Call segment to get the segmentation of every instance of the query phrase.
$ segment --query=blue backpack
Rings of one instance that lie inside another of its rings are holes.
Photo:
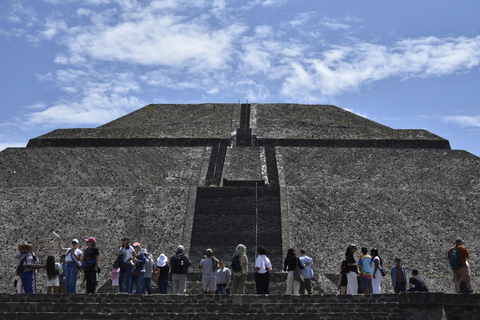
[[[462,264],[460,260],[458,249],[459,248],[454,248],[451,253],[450,258],[450,263],[451,267],[453,270],[457,270],[461,268]]]

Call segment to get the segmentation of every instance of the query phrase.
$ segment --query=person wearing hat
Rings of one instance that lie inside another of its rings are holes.
[[[129,244],[130,239],[127,237],[122,237],[122,245],[119,250],[118,255],[121,255],[125,264],[123,268],[121,268],[119,276],[119,288],[120,292],[127,292],[131,294],[133,293],[133,283],[132,274],[134,266],[134,259],[136,255],[134,248]],[[124,275],[126,279],[126,286],[124,289]]]
[[[143,293],[152,294],[152,285],[153,267],[154,263],[153,260],[152,255],[148,253],[147,249],[144,248],[139,251],[144,255],[145,259],[145,269],[143,281]]]
[[[65,274],[65,283],[66,293],[76,293],[77,289],[77,283],[78,269],[81,265],[82,257],[82,251],[78,247],[79,241],[76,239],[72,239],[72,248],[64,248],[61,243],[61,239],[58,238],[59,245],[61,252],[65,252],[65,259],[66,263]]]
[[[143,285],[145,273],[145,264],[146,260],[144,255],[141,251],[141,243],[137,242],[133,244],[133,245],[136,255],[133,261],[135,263],[134,267],[135,269],[134,274],[134,278],[136,275],[135,285],[136,283],[136,294],[143,294]]]
[[[457,293],[461,293],[460,286],[461,281],[465,281],[468,291],[471,293],[473,293],[470,274],[467,264],[467,259],[471,258],[468,249],[464,245],[464,241],[461,239],[456,239],[455,244],[452,248],[450,248],[447,254],[447,260],[449,260],[451,268],[453,273],[453,277],[455,286],[455,290]]]
[[[402,261],[401,258],[397,257],[395,259],[395,266],[392,267],[391,272],[392,285],[396,294],[403,292],[407,291],[406,290],[407,278],[406,270],[406,267],[402,265]]]
[[[191,261],[189,259],[184,253],[184,247],[181,245],[179,245],[176,250],[176,253],[170,258],[170,262],[172,278],[172,286],[174,294],[186,294],[186,288],[188,269],[191,265]]]
[[[155,273],[155,282],[157,283],[158,289],[160,294],[168,294],[168,286],[169,282],[168,277],[170,268],[170,264],[168,263],[168,259],[166,255],[162,253],[158,258],[157,261]]]
[[[211,294],[215,293],[216,289],[216,284],[217,274],[216,272],[218,268],[219,262],[213,255],[212,249],[207,249],[206,254],[201,261],[198,268],[202,270],[202,274],[203,290],[205,294]]]
[[[33,252],[34,248],[33,244],[30,244],[24,241],[17,246],[18,252],[14,256],[15,259],[19,260],[19,264],[16,273],[20,278],[22,283],[24,292],[27,293],[34,293],[34,275],[35,271],[31,266],[38,260]]]
[[[97,274],[99,271],[99,250],[96,246],[96,240],[94,237],[90,237],[85,240],[87,244],[87,248],[84,253],[84,258],[82,266],[84,270],[84,276],[83,280],[82,287],[85,288],[85,281],[86,283],[86,293],[94,293],[97,285]]]

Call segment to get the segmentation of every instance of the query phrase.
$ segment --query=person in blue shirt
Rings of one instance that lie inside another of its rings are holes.
[[[304,277],[304,283],[300,282],[300,291],[299,289],[300,294],[305,294],[305,290],[307,290],[308,294],[312,294],[312,282],[314,275],[314,266],[313,259],[310,257],[306,255],[306,251],[302,248],[300,251],[300,257],[299,257],[301,265],[302,265],[306,266],[304,268],[300,270],[302,273]]]

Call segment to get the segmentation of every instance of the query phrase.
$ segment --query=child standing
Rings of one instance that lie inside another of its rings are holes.
[[[47,283],[47,293],[58,293],[59,291],[60,282],[59,279],[59,275],[63,273],[63,269],[59,262],[55,262],[55,257],[53,256],[48,256],[47,259],[46,263]]]
[[[114,268],[113,267],[111,276],[112,284],[112,293],[116,294],[117,293],[119,292],[119,278],[120,268]]]

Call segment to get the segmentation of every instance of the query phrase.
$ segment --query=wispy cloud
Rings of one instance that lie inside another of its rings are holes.
[[[442,120],[449,123],[453,123],[465,128],[466,127],[476,127],[480,128],[480,115],[476,116],[445,116]]]
[[[296,99],[308,95],[313,98],[338,95],[346,91],[357,90],[362,86],[372,82],[394,77],[401,79],[416,77],[426,78],[442,76],[459,72],[464,72],[480,66],[480,36],[472,38],[463,37],[453,38],[441,38],[431,37],[402,40],[391,47],[360,41],[355,41],[349,46],[331,46],[332,48],[319,53],[319,58],[306,59],[302,62],[298,61],[291,64],[292,75],[286,78],[282,88],[282,95]]]
[[[480,37],[452,37],[448,38],[428,37],[401,40],[390,45],[383,45],[351,37],[352,24],[361,21],[353,17],[317,19],[318,13],[311,11],[285,17],[284,21],[269,22],[264,20],[258,25],[248,25],[244,10],[253,9],[269,10],[286,4],[286,0],[251,1],[235,6],[230,1],[153,0],[147,1],[92,0],[42,0],[60,9],[62,5],[75,3],[70,15],[51,14],[40,18],[38,14],[25,6],[11,7],[11,25],[37,40],[40,45],[44,42],[54,42],[58,49],[54,55],[55,69],[37,76],[38,80],[61,90],[63,95],[54,102],[38,102],[27,106],[26,124],[59,126],[98,125],[150,102],[142,100],[145,92],[168,90],[194,92],[196,96],[205,96],[220,99],[236,94],[260,102],[278,98],[299,102],[322,103],[346,92],[357,90],[374,82],[392,78],[401,79],[439,77],[469,71],[480,66]],[[40,27],[34,31],[16,21],[15,17],[32,17]],[[331,30],[340,35],[344,33],[349,35],[334,43],[328,41],[322,34]],[[0,30],[0,35],[12,32],[13,28]],[[298,36],[292,36],[292,30],[297,31]],[[161,94],[156,99],[164,99]]]

